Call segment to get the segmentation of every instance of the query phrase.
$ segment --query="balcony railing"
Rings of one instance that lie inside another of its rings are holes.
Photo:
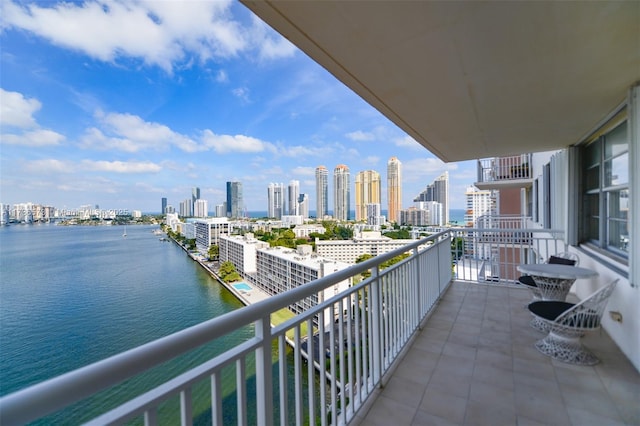
[[[6,425],[26,423],[60,410],[129,379],[135,379],[153,367],[214,341],[228,338],[231,333],[249,326],[254,328],[254,337],[236,343],[225,352],[91,420],[89,424],[103,425],[137,420],[151,425],[178,411],[181,424],[191,424],[195,416],[202,417],[201,408],[194,408],[194,399],[208,398],[205,414],[216,425],[228,424],[227,412],[237,413],[233,421],[238,424],[345,424],[352,418],[375,388],[380,385],[384,376],[449,283],[452,273],[450,232],[445,231],[291,290],[77,370],[6,396],[0,399],[0,423]],[[370,277],[286,322],[274,327],[270,325],[272,313],[371,270]],[[222,387],[223,375],[235,375],[235,388],[230,392]],[[385,269],[381,264],[407,251],[410,257]],[[166,411],[162,405],[170,399],[179,401],[179,409]]]
[[[494,228],[479,227],[475,228],[451,228],[452,252],[455,278],[459,280],[484,282],[505,283],[514,283],[521,274],[517,269],[518,265],[524,263],[537,263],[544,262],[550,255],[565,251],[567,247],[563,239],[563,230],[535,229],[523,228],[528,218],[518,217],[490,221]]]
[[[531,154],[523,154],[514,156],[484,159],[478,160],[478,174],[477,183],[486,183],[519,180],[523,179],[527,180],[532,178],[531,163]]]
[[[254,328],[254,337],[236,344],[229,350],[92,420],[90,424],[122,423],[137,418],[148,424],[157,424],[167,412],[160,407],[169,399],[178,399],[181,424],[191,424],[194,416],[193,400],[206,388],[209,415],[213,424],[228,424],[227,410],[235,411],[234,423],[281,424],[297,423],[344,424],[353,418],[373,390],[381,384],[383,377],[450,281],[453,267],[456,279],[496,283],[511,283],[518,277],[517,264],[541,262],[551,254],[567,250],[560,231],[506,227],[511,222],[505,221],[497,228],[457,228],[442,232],[297,288],[83,368],[4,397],[0,401],[0,423],[9,425],[26,423],[60,410],[125,380],[137,377],[153,367],[249,326]],[[314,295],[344,280],[358,276],[366,271],[372,271],[370,277],[275,328],[270,326],[271,315],[281,309]],[[403,261],[385,269],[381,268],[382,263],[405,252],[412,254]],[[222,388],[223,374],[235,376],[236,387],[230,392]],[[255,382],[255,390],[247,387]]]

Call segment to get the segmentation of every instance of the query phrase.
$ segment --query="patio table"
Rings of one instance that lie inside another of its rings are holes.
[[[516,268],[521,272],[531,276],[539,289],[542,300],[560,301],[564,301],[571,287],[576,279],[587,278],[598,275],[598,272],[586,268],[560,264],[521,264]]]

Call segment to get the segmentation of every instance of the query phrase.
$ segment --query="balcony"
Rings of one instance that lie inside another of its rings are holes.
[[[251,327],[254,337],[234,343],[231,348],[149,391],[122,402],[112,395],[97,402],[105,413],[90,420],[81,409],[67,411],[69,420],[98,425],[136,421],[151,425],[160,423],[267,424],[496,424],[534,423],[583,424],[636,424],[640,419],[640,376],[603,332],[588,338],[586,343],[604,362],[594,367],[577,367],[555,363],[537,352],[532,344],[542,336],[528,326],[530,318],[525,306],[531,297],[527,291],[512,285],[507,273],[516,262],[539,260],[536,255],[565,248],[558,235],[545,230],[515,229],[513,241],[495,246],[487,240],[473,241],[478,232],[504,234],[505,229],[459,229],[439,233],[289,291],[0,399],[0,423],[23,424],[69,408],[75,403],[129,379],[136,379],[144,372],[217,339],[225,339],[237,329]],[[296,302],[311,297],[345,279],[359,277],[368,270],[372,276],[280,325],[270,327],[272,314]],[[385,269],[381,264],[407,251],[411,256]],[[482,275],[489,263],[498,265],[498,275]],[[517,234],[528,235],[525,243]]]
[[[531,154],[522,154],[514,156],[491,158],[478,160],[477,167],[477,181],[474,186],[482,190],[486,190],[508,188],[520,188],[532,186]]]

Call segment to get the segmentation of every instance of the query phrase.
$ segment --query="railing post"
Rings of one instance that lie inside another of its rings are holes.
[[[256,385],[257,419],[258,425],[269,426],[273,424],[273,384],[271,358],[271,329],[269,315],[257,321],[255,325],[255,335],[261,341],[261,345],[256,351]]]
[[[415,269],[416,291],[416,306],[415,313],[416,317],[414,320],[419,329],[420,325],[422,316],[422,304],[421,279],[420,268],[421,260],[419,251],[417,246],[414,250]]]
[[[384,308],[381,300],[382,294],[381,296],[382,289],[381,289],[379,265],[376,265],[372,272],[374,278],[371,284],[371,298],[372,322],[372,337],[373,359],[372,374],[373,372],[373,383],[379,383],[382,376],[382,345]]]

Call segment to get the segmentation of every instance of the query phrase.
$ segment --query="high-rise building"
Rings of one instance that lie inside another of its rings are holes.
[[[315,171],[316,183],[316,219],[322,219],[328,215],[328,171],[325,166],[318,166]]]
[[[285,206],[285,188],[283,183],[270,183],[268,187],[268,207],[267,214],[269,218],[281,219],[284,213],[286,215]]]
[[[226,183],[227,191],[226,195],[227,199],[226,201],[227,207],[227,217],[236,218],[242,217],[243,213],[243,196],[242,183],[235,181],[229,181]]]
[[[356,221],[367,220],[367,204],[380,204],[381,200],[381,183],[380,174],[374,170],[360,171],[356,176],[355,183],[355,205]]]
[[[193,215],[193,204],[192,199],[187,198],[181,202],[180,201],[179,210],[179,215],[182,217],[192,217]]]
[[[498,191],[490,190],[480,190],[474,186],[469,186],[465,194],[466,200],[465,223],[467,227],[474,227],[478,218],[487,215],[496,215],[496,210]]]
[[[350,198],[350,174],[349,169],[346,165],[340,164],[334,170],[334,217],[338,220],[349,220]]]
[[[288,191],[288,215],[296,216],[299,215],[299,207],[298,200],[300,193],[300,184],[298,180],[293,180],[289,182]]]
[[[208,204],[207,200],[202,199],[198,199],[195,201],[194,212],[194,216],[197,217],[202,217],[200,218],[208,217]]]
[[[435,201],[442,204],[442,211],[444,224],[448,224],[450,220],[449,217],[449,192],[448,171],[446,171],[441,175],[435,179],[433,183],[431,184],[413,200],[414,202],[429,201]]]
[[[198,187],[193,187],[192,190],[191,202],[192,206],[192,211],[196,212],[195,211],[195,206],[196,200],[200,199],[200,188]]]
[[[387,167],[388,214],[387,214],[389,222],[399,222],[399,211],[402,210],[402,176],[401,172],[402,164],[396,157],[391,157],[388,162]]]
[[[167,204],[167,199],[166,197],[162,197],[161,200],[161,214],[163,214],[163,216],[166,212]]]
[[[308,194],[304,193],[303,193],[299,195],[298,202],[298,206],[299,215],[306,219],[309,217],[309,198]]]
[[[215,216],[218,217],[225,217],[226,215],[226,209],[225,204],[227,203],[223,203],[215,206]]]
[[[365,205],[366,211],[366,224],[374,226],[380,226],[384,224],[383,221],[384,217],[381,214],[381,207],[379,203],[370,203]]]

